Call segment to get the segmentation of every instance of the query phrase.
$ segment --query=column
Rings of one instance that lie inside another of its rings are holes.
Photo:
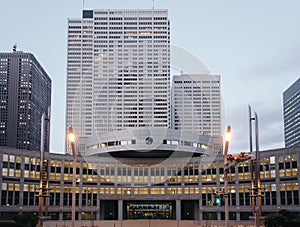
[[[217,219],[217,220],[221,220],[221,212],[219,207],[218,206]]]
[[[200,200],[202,199],[198,200],[199,207],[198,211],[199,219],[197,220],[202,221],[203,219],[202,204],[202,200]]]
[[[123,220],[123,200],[118,200],[118,220],[121,221]]]
[[[181,201],[180,200],[176,200],[176,220],[181,220]]]

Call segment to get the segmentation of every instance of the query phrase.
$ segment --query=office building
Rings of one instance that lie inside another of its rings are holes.
[[[13,52],[9,53],[0,53],[0,145],[22,149],[40,151],[41,141],[41,120],[43,113],[48,114],[48,110],[51,105],[51,80],[43,68],[33,54],[20,51],[17,51],[15,46]],[[49,137],[48,130],[48,124],[45,123],[44,130],[44,150],[48,151],[48,142]]]
[[[85,151],[85,146],[80,140],[95,135],[136,127],[157,127],[170,128],[170,24],[167,10],[149,9],[137,10],[123,9],[104,9],[102,10],[83,10],[83,18],[73,18],[68,20],[67,82],[66,127],[71,125],[79,138],[79,147],[81,153]]]
[[[212,141],[208,141],[206,136],[198,138],[189,133],[182,135],[178,132],[167,131],[165,139],[160,140],[159,146],[155,147],[163,130],[154,128],[155,135],[142,129],[134,129],[132,134],[119,132],[118,139],[113,139],[108,135],[100,141],[90,140],[89,145],[90,158],[81,156],[77,156],[76,169],[77,184],[76,189],[76,219],[80,225],[89,226],[156,226],[160,221],[165,223],[158,226],[203,226],[208,223],[212,224],[216,221],[220,225],[224,224],[224,200],[217,206],[215,192],[221,192],[224,187],[224,170],[223,155],[219,154],[211,159],[204,155],[210,152]],[[0,220],[11,220],[16,214],[37,213],[38,209],[38,197],[36,197],[40,174],[40,155],[36,152],[4,147],[0,147]],[[298,214],[300,209],[299,198],[300,147],[289,148],[260,151],[260,172],[262,188],[264,188],[262,200],[262,209],[263,215],[276,213],[280,210],[285,209]],[[50,165],[49,170],[49,199],[48,214],[53,220],[44,221],[44,226],[60,226],[70,224],[72,197],[72,167],[73,157],[68,155],[48,153],[46,157]],[[228,173],[230,226],[237,225],[253,225],[250,196],[251,180],[251,161],[249,160],[230,169]],[[140,157],[132,157],[126,158],[122,154],[130,155],[134,152],[139,153]],[[156,155],[165,152],[171,156],[162,157]],[[172,156],[171,150],[176,151],[178,155]]]
[[[296,146],[300,146],[300,77],[298,80],[291,85],[288,89],[284,91],[283,95],[284,127],[285,146],[287,147]]]
[[[172,129],[196,133],[201,135],[220,136],[222,135],[222,114],[220,78],[220,75],[198,74],[185,74],[173,76],[172,87],[172,110],[174,114],[172,116]]]

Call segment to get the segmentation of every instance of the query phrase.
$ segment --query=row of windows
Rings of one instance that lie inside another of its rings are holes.
[[[96,17],[93,19],[98,20],[125,20],[123,21],[128,20],[167,20],[167,17]],[[98,12],[94,13],[97,14],[97,13]]]
[[[185,187],[138,187],[134,188],[128,187],[104,187],[86,186],[77,187],[75,188],[76,194],[76,206],[80,205],[85,206],[96,206],[98,195],[132,195],[130,194],[137,195],[162,195],[167,194],[171,195],[190,194],[201,194],[201,201],[203,206],[210,206],[214,205],[216,194],[216,192],[220,191],[219,196],[221,196],[221,205],[224,205],[223,194],[217,187],[205,186],[200,188],[195,186]],[[299,205],[298,183],[280,183],[280,191],[276,191],[276,184],[266,184],[262,186],[267,189],[263,191],[262,204],[267,206],[272,205]],[[2,188],[1,205],[17,205],[21,204],[26,205],[38,205],[38,197],[36,196],[38,193],[38,185],[30,184],[24,184],[22,192],[23,194],[23,201],[20,201],[21,187],[20,183],[10,183],[2,182]],[[71,206],[72,202],[72,187],[70,186],[51,185],[49,190],[50,206]],[[251,194],[248,186],[240,186],[237,188],[234,186],[229,186],[228,190],[229,206],[249,206],[251,203]],[[61,200],[61,194],[63,195]]]
[[[137,167],[119,166],[115,164],[108,164],[76,162],[76,177],[86,182],[98,182],[98,173],[101,177],[99,181],[104,182],[137,183],[152,183],[165,181],[182,183],[197,182],[200,180],[203,182],[215,182],[224,175],[223,162],[220,161],[217,169],[217,162],[214,161],[210,163],[201,163],[201,166],[197,163],[189,164],[184,166],[178,165],[163,167]],[[261,179],[268,179],[278,177],[297,177],[298,172],[295,153],[292,154],[278,155],[278,172],[275,169],[275,156],[261,158],[260,169],[260,175]],[[21,156],[3,154],[3,163],[2,176],[6,177],[22,177],[32,179],[39,179],[40,175],[40,158],[34,158],[24,157],[24,167],[21,171]],[[50,175],[50,180],[72,180],[72,161],[51,160]],[[229,181],[242,180],[250,180],[250,162],[245,163],[241,163],[235,168],[230,168],[228,175]],[[179,141],[164,140],[164,144],[179,145]],[[98,145],[102,147],[113,146],[117,143],[114,141]],[[121,145],[135,144],[135,141],[130,140],[128,141],[120,141]],[[195,144],[183,141],[180,143],[187,146]],[[94,146],[89,149],[95,149]],[[279,176],[275,175],[279,173]]]

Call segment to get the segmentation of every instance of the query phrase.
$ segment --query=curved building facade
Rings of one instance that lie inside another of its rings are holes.
[[[130,134],[114,134],[121,137],[92,138],[87,143],[88,151],[85,157],[81,156],[77,157],[76,166],[76,220],[130,220],[143,219],[176,220],[224,220],[224,205],[221,193],[221,205],[215,204],[216,192],[222,192],[224,185],[224,164],[222,155],[205,155],[210,144],[206,138],[193,138],[188,135],[180,135],[168,138],[169,130],[163,138],[156,130],[152,135],[133,132]],[[5,147],[0,147],[0,205],[0,220],[7,220],[20,213],[38,212],[38,191],[40,175],[40,153]],[[262,214],[276,212],[280,209],[286,209],[295,212],[299,212],[300,152],[299,146],[290,148],[261,151],[260,170],[261,182],[264,189]],[[49,190],[44,202],[44,211],[54,220],[71,220],[72,192],[72,167],[73,157],[68,155],[45,153],[48,164]],[[229,169],[229,212],[231,220],[249,220],[251,213],[251,206],[250,191],[251,185],[250,160]],[[186,151],[172,157],[172,152],[166,157],[158,157],[159,152],[171,151]],[[162,144],[156,144],[157,138],[161,138]],[[197,146],[191,154],[193,143]],[[151,155],[145,155],[149,150]]]

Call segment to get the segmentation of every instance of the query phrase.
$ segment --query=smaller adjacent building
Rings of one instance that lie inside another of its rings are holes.
[[[173,129],[196,133],[201,135],[222,136],[222,112],[220,75],[200,74],[183,74],[173,76],[172,87],[172,103],[171,126]]]
[[[43,113],[48,114],[51,103],[51,80],[50,78],[33,54],[20,51],[16,51],[14,46],[14,51],[10,53],[0,53],[0,146],[5,146],[28,150],[34,150],[39,151],[41,144],[41,120]],[[48,124],[45,124],[44,129],[44,150],[48,150],[48,143],[47,143],[49,135]]]
[[[287,147],[296,146],[300,146],[300,78],[292,84],[288,89],[284,91],[283,96],[284,124],[284,128],[285,146]]]

